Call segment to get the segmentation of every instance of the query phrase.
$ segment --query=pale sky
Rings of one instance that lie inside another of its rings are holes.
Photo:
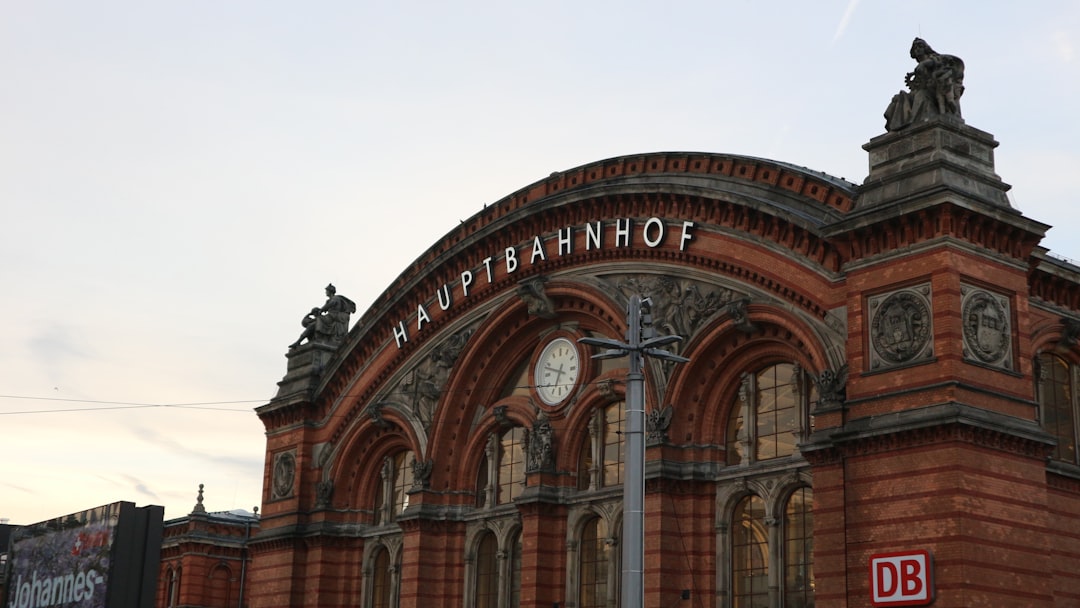
[[[0,518],[25,524],[119,500],[165,505],[167,520],[190,513],[201,482],[211,512],[259,505],[265,440],[262,425],[251,409],[273,398],[303,313],[324,301],[323,287],[331,281],[363,311],[422,251],[484,206],[553,172],[614,156],[655,151],[721,152],[772,158],[862,183],[868,169],[863,143],[884,132],[883,111],[914,65],[907,53],[914,36],[966,62],[963,118],[998,139],[997,169],[1024,215],[1054,226],[1043,244],[1062,256],[1080,260],[1080,187],[1080,3],[1072,1],[994,2],[773,1],[621,2],[196,1],[192,2],[0,0],[0,505]]]

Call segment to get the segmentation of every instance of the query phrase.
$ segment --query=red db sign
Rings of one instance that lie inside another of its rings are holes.
[[[925,550],[871,555],[869,564],[870,568],[871,595],[872,605],[876,607],[913,606],[921,606],[931,604],[934,596],[931,555]]]

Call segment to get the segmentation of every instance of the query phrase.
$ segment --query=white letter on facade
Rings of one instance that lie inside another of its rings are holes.
[[[402,345],[408,341],[408,337],[406,328],[403,321],[398,324],[399,325],[394,326],[393,331],[397,347],[400,349]]]
[[[513,247],[507,247],[505,250],[506,266],[507,274],[511,274],[516,271],[518,264],[516,257],[516,249]]]
[[[542,261],[546,261],[546,256],[543,242],[539,236],[535,236],[534,239],[532,254],[530,260],[530,265],[535,264],[536,258],[539,257]]]
[[[417,327],[418,333],[422,328],[422,324],[425,322],[430,322],[431,319],[423,304],[417,304]]]
[[[449,285],[445,284],[437,292],[440,308],[445,311],[449,309],[452,303],[451,293]]]
[[[596,221],[595,228],[593,224],[586,224],[586,250],[600,249],[602,244],[602,221]]]
[[[488,282],[490,285],[493,281],[493,274],[491,261],[494,259],[490,256],[483,260],[483,264],[485,268]]]
[[[616,220],[616,247],[625,247],[630,246],[631,227],[632,227],[631,219],[626,218]]]
[[[558,235],[558,251],[560,256],[570,254],[572,253],[573,235],[573,227],[565,227],[565,236],[562,229],[559,230]]]
[[[463,297],[467,297],[469,285],[473,282],[473,274],[470,270],[466,270],[461,273],[461,282],[463,294]]]
[[[665,235],[665,225],[659,218],[653,217],[647,220],[643,228],[643,238],[647,246],[651,248],[655,248],[663,242]],[[650,226],[655,227],[657,234],[656,239],[650,239]]]
[[[694,227],[694,222],[690,221],[684,221],[683,223],[681,240],[680,241],[680,251],[685,251],[687,242],[693,238],[690,233],[690,229]]]

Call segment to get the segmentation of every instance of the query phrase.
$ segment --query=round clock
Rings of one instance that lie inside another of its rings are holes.
[[[566,338],[559,337],[554,339],[545,346],[537,360],[534,375],[537,394],[543,403],[550,405],[555,405],[565,400],[571,393],[577,382],[580,372],[579,354],[575,344]]]

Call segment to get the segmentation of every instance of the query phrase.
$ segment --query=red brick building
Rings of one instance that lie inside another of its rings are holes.
[[[887,133],[868,142],[869,174],[862,186],[782,162],[722,154],[656,153],[609,159],[550,176],[500,200],[456,227],[407,268],[341,339],[323,327],[291,351],[277,397],[257,411],[268,433],[262,523],[250,542],[249,606],[572,607],[619,606],[622,462],[626,359],[593,360],[579,338],[624,336],[627,300],[634,293],[650,298],[652,329],[685,338],[675,349],[689,364],[648,361],[646,375],[646,606],[859,607],[888,601],[871,598],[872,555],[926,551],[925,572],[898,570],[900,579],[877,581],[889,591],[930,591],[935,607],[1080,605],[1080,462],[1077,455],[1080,310],[1080,269],[1038,247],[1047,227],[1011,208],[993,162],[994,138],[947,113]]]
[[[205,607],[210,608],[242,608],[249,605],[246,597],[248,581],[249,558],[247,544],[253,533],[258,530],[258,515],[241,512],[208,512],[203,504],[203,487],[200,483],[196,504],[189,515],[164,522],[160,567],[155,605],[161,608]]]

